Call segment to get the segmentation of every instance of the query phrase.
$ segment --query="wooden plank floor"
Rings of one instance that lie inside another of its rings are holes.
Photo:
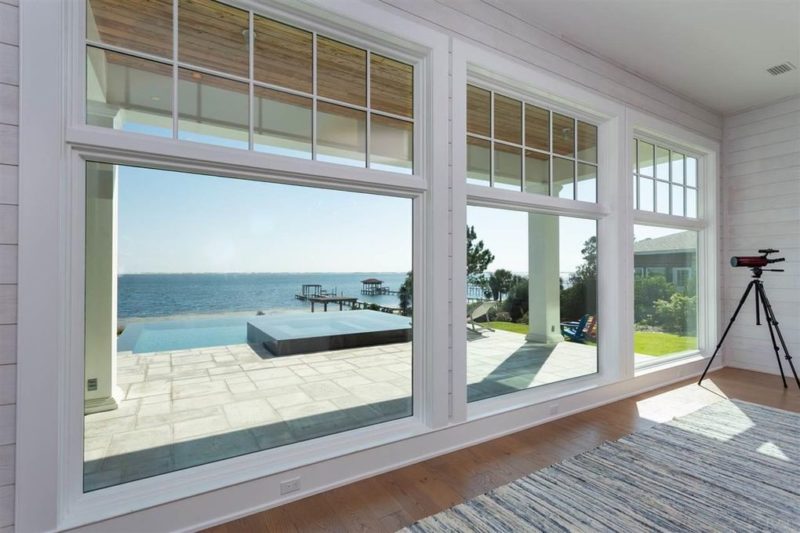
[[[777,376],[734,369],[724,369],[710,375],[701,388],[691,380],[666,387],[429,460],[234,521],[208,530],[217,533],[308,531],[394,531],[425,517],[537,470],[593,448],[608,440],[614,440],[640,429],[684,415],[724,398],[739,399],[793,411],[800,412],[800,392],[793,382],[786,391]]]

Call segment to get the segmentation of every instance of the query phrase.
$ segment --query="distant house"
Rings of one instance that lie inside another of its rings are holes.
[[[697,233],[690,231],[685,231],[657,238],[650,238],[638,241],[634,245],[634,271],[636,277],[643,277],[662,276],[679,290],[685,292],[690,285],[696,278],[697,252]]]

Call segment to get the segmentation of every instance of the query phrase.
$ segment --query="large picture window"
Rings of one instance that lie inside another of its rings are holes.
[[[708,252],[700,245],[704,232],[703,221],[707,214],[699,207],[706,199],[700,196],[702,181],[700,159],[678,145],[634,134],[631,156],[633,171],[633,217],[634,315],[633,347],[635,368],[643,368],[699,352],[706,301],[701,286],[702,272],[709,267],[703,262]]]
[[[412,416],[412,199],[89,162],[86,166],[85,352],[84,491],[88,491],[375,424]]]
[[[598,128],[594,125],[554,111],[474,85],[467,85],[467,183],[485,186],[590,202],[597,202],[598,152]]]
[[[467,399],[471,402],[596,373],[598,368],[597,257],[596,221],[585,219],[474,206],[468,206],[467,213],[467,389]]]
[[[634,353],[636,366],[645,366],[659,362],[666,356],[673,356],[688,352],[695,352],[698,347],[698,232],[689,229],[669,228],[644,225],[634,225],[634,274]]]
[[[414,173],[415,102],[413,65],[213,0],[180,0],[174,13],[172,0],[154,0],[135,10],[121,0],[86,0],[86,124],[292,157],[409,174]],[[177,18],[177,47],[173,46],[173,21]]]

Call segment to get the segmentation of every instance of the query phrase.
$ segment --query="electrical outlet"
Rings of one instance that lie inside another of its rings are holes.
[[[280,483],[280,494],[283,495],[298,491],[300,488],[300,476],[295,478],[286,480]]]

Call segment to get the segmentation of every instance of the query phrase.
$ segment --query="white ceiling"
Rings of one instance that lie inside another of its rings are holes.
[[[484,0],[492,5],[615,63],[710,109],[726,115],[800,93],[800,0]],[[792,62],[799,69],[773,77],[764,69],[787,61]]]

